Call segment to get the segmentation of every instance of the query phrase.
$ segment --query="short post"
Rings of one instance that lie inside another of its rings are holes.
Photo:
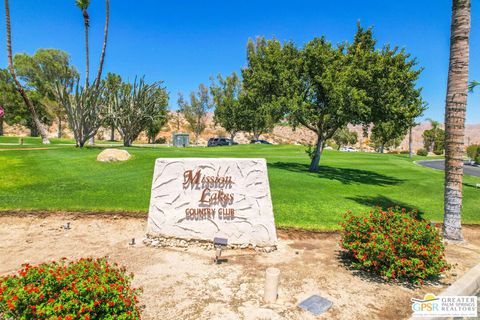
[[[276,301],[278,294],[278,285],[279,281],[280,271],[278,268],[271,267],[266,269],[265,287],[264,292],[264,299],[266,303],[273,303]]]
[[[19,138],[19,145],[23,145],[23,140],[24,142],[23,138]]]

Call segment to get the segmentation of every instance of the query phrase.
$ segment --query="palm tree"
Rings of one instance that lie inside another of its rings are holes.
[[[435,149],[435,142],[437,141],[437,137],[438,131],[440,124],[440,122],[432,119],[430,118],[425,119],[430,122],[432,128],[431,129],[433,133],[432,142],[432,143],[430,146],[431,150],[427,150],[432,153]]]
[[[102,74],[104,61],[107,43],[108,34],[109,18],[109,0],[106,0],[106,17],[105,24],[104,37],[102,50],[99,67],[98,69],[97,76],[95,82],[95,87],[99,88],[98,87],[100,84],[100,79]]]
[[[85,87],[89,87],[89,50],[88,31],[90,19],[87,10],[90,4],[90,0],[76,0],[76,6],[82,11],[84,23],[85,31],[85,37],[86,59],[85,81]]]
[[[462,240],[461,223],[462,195],[464,140],[465,118],[467,100],[468,82],[469,54],[469,39],[471,20],[470,14],[471,0],[453,0],[450,43],[450,56],[447,89],[445,115],[445,178],[444,201],[444,218],[443,231],[445,238],[453,240]]]
[[[18,80],[16,76],[13,64],[13,58],[11,40],[11,31],[10,16],[9,1],[5,0],[6,26],[7,47],[8,61],[8,67],[16,86],[26,105],[30,112],[31,116],[40,135],[42,139],[42,144],[50,144],[46,131],[43,126],[39,119],[38,115],[34,106],[28,97],[27,94]]]
[[[413,158],[413,128],[417,126],[418,124],[419,123],[412,122],[412,123],[409,128],[409,134],[408,132],[409,142],[408,144],[409,148],[409,158]]]

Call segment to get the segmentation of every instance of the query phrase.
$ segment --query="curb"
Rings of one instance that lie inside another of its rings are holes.
[[[436,296],[471,296],[476,294],[480,289],[480,264],[478,264],[472,268],[460,278],[447,288]],[[411,316],[409,320],[416,320],[420,319],[425,320],[441,319],[445,319],[445,317],[415,317]]]

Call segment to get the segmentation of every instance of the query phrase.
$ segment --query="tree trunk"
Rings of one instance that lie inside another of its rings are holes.
[[[413,145],[412,128],[414,127],[410,127],[409,130],[409,158],[412,158],[413,156]]]
[[[4,120],[3,122],[3,117],[0,117],[0,136],[3,136],[4,134],[4,130],[3,126]]]
[[[130,138],[124,137],[124,146],[126,147],[130,147],[132,143]]]
[[[324,139],[319,136],[318,135],[315,151],[314,156],[312,159],[309,169],[309,171],[314,172],[318,171],[320,161],[322,152],[323,151]]]
[[[115,127],[116,126],[112,125],[111,126],[110,141],[115,141]]]
[[[89,137],[89,144],[90,146],[94,146],[95,144],[95,138],[93,135],[90,139]]]
[[[10,15],[9,4],[8,0],[5,0],[6,24],[7,49],[8,59],[8,67],[13,79],[20,94],[30,112],[32,118],[37,129],[41,136],[43,144],[50,144],[47,134],[40,120],[34,107],[16,76],[15,71],[13,65],[13,58],[11,40],[11,32]]]
[[[33,137],[38,137],[39,135],[38,130],[34,124],[32,124],[29,129],[30,129],[30,136]]]
[[[88,13],[86,9],[83,9],[84,26],[85,30],[85,41],[86,57],[86,61],[85,80],[85,87],[87,88],[89,85],[89,38],[88,34],[89,22],[89,17]]]
[[[236,133],[237,132],[230,132],[230,141],[232,145],[234,144],[234,140]]]
[[[443,231],[445,238],[453,240],[462,240],[461,221],[463,166],[465,117],[467,100],[468,80],[469,56],[470,13],[470,0],[453,0],[450,43],[450,56],[447,87],[445,118],[445,179],[444,202],[444,218]]]
[[[382,143],[380,147],[380,153],[384,154],[382,153],[384,153],[384,148],[385,144]]]
[[[255,131],[253,132],[254,136],[254,140],[259,140],[259,138],[261,134],[261,132],[257,131]]]
[[[57,138],[59,138],[59,140],[62,136],[62,122],[61,117],[58,117],[58,123],[57,134]]]
[[[102,50],[99,67],[98,69],[97,76],[95,82],[95,86],[97,89],[100,84],[101,75],[102,75],[104,61],[107,43],[108,34],[109,18],[109,0],[106,0],[106,17],[105,24],[104,37]]]

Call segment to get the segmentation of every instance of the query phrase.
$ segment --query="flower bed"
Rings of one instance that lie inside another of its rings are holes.
[[[59,262],[46,263],[35,266],[25,264],[18,274],[0,278],[0,318],[29,319],[140,319],[137,295],[140,290],[131,288],[130,284],[133,274],[127,275],[125,267],[120,267],[116,264],[111,265],[105,258],[94,259],[88,258],[75,261],[68,261],[64,258]]]
[[[418,219],[416,211],[408,212],[404,209],[391,208],[384,212],[381,208],[374,208],[369,215],[355,215],[349,212],[345,215],[345,220],[341,224],[343,228],[341,245],[351,262],[353,267],[370,271],[389,279],[405,280],[417,284],[423,284],[423,279],[437,276],[451,267],[445,260],[444,247],[439,232],[426,221]]]

